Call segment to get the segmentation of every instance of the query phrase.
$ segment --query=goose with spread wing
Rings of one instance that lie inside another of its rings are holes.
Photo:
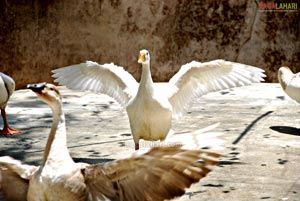
[[[280,83],[282,88],[289,97],[299,103],[300,103],[300,72],[296,73],[293,73],[289,67],[280,67],[278,71],[278,79]]]
[[[135,150],[139,149],[139,139],[154,141],[159,140],[164,140],[171,131],[171,127],[172,117],[177,117],[181,115],[187,107],[192,99],[214,91],[256,83],[263,81],[264,71],[259,68],[223,60],[218,60],[202,63],[193,61],[182,66],[180,70],[172,77],[168,84],[167,88],[156,87],[153,82],[150,71],[150,53],[146,50],[141,50],[139,57],[138,62],[142,64],[142,73],[139,85],[134,78],[122,68],[111,63],[102,65],[92,61],[53,70],[53,76],[60,85],[64,85],[71,89],[78,90],[87,90],[95,92],[107,94],[113,98],[126,108],[129,120],[131,130],[135,144]]]
[[[0,135],[4,135],[8,136],[21,133],[21,131],[19,130],[14,129],[9,126],[7,120],[6,113],[5,109],[7,105],[7,103],[9,99],[13,93],[15,89],[15,83],[13,79],[7,75],[3,73],[0,72],[0,106],[1,114],[3,121],[4,126],[2,130],[0,128]]]
[[[52,126],[45,149],[41,165],[35,166],[23,164],[19,161],[7,156],[0,157],[0,171],[2,174],[2,190],[6,200],[51,201],[76,201],[89,200],[93,201],[106,200],[118,200],[122,201],[143,200],[161,200],[170,199],[184,194],[186,188],[190,187],[193,183],[197,182],[211,171],[212,166],[218,163],[219,154],[208,150],[188,150],[177,147],[160,147],[154,148],[143,154],[135,154],[130,158],[104,163],[91,165],[83,163],[75,163],[68,152],[66,132],[65,117],[62,108],[62,101],[60,93],[57,87],[51,84],[45,83],[27,85],[41,99],[51,107],[53,115],[53,119]]]

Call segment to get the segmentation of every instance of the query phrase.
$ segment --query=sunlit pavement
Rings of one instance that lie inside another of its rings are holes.
[[[293,201],[300,200],[300,128],[300,106],[287,97],[278,84],[255,84],[255,85],[212,93],[195,100],[189,110],[181,119],[172,121],[175,132],[192,131],[218,122],[221,124],[215,130],[223,133],[224,144],[225,148],[222,152],[224,156],[217,167],[205,178],[190,188],[186,195],[176,200],[206,200],[213,201],[224,200],[228,201],[235,200],[241,201],[266,200],[284,200]],[[60,90],[63,97],[64,111],[66,116],[68,137],[68,147],[75,161],[98,163],[123,158],[134,153],[133,142],[130,132],[126,111],[112,99],[104,95],[99,95],[87,92],[75,92],[60,86]],[[29,90],[17,90],[9,101],[7,111],[8,119],[11,127],[22,130],[22,134],[10,137],[0,136],[0,155],[9,155],[26,163],[38,165],[40,163],[52,121],[52,116],[50,108],[36,97],[34,93]],[[142,141],[140,149],[145,150],[153,145]]]

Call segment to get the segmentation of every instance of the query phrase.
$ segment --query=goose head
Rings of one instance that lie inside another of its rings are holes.
[[[283,75],[288,74],[293,74],[293,73],[289,67],[285,66],[284,67],[280,67],[278,71],[278,76],[282,77]]]
[[[283,89],[285,90],[286,86],[289,81],[294,75],[290,68],[285,66],[284,67],[280,67],[278,71],[278,79]]]
[[[150,60],[150,56],[149,51],[148,51],[144,49],[142,51],[141,49],[139,56],[138,63],[145,64],[149,64]]]
[[[29,84],[28,83],[27,88],[32,90],[35,94],[36,93],[39,98],[46,103],[52,107],[50,108],[56,108],[60,106],[62,98],[59,91],[55,85],[49,83],[43,82],[44,83],[33,84]]]

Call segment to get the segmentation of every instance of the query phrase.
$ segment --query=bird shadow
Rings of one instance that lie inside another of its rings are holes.
[[[300,129],[298,128],[286,126],[272,126],[269,128],[280,133],[292,135],[296,136],[300,136]]]
[[[253,121],[245,128],[243,132],[241,132],[239,136],[232,142],[232,144],[236,144],[240,142],[240,141],[252,128],[253,127],[261,120],[265,117],[271,114],[272,112],[273,114],[273,111],[269,111],[263,114],[258,117]]]
[[[109,162],[116,160],[114,159],[97,158],[74,158],[73,156],[73,159],[76,163],[79,162],[91,164],[97,164]]]

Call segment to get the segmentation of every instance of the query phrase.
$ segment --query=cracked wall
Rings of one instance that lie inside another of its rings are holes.
[[[90,60],[102,63],[111,62],[124,67],[138,79],[140,78],[141,69],[137,61],[138,51],[143,48],[150,50],[153,79],[157,81],[166,81],[184,64],[193,60],[206,61],[219,58],[248,64],[260,67],[266,70],[268,77],[267,81],[277,82],[276,71],[281,65],[289,66],[295,71],[300,71],[300,44],[299,40],[300,26],[300,12],[264,12],[258,9],[258,1],[208,0],[166,0],[162,1],[152,0],[138,2],[133,0],[92,0],[70,1],[47,0],[23,1],[13,0],[9,1],[0,1],[0,70],[10,75],[16,80],[18,89],[29,83],[45,81],[52,82],[50,70],[57,68]]]

